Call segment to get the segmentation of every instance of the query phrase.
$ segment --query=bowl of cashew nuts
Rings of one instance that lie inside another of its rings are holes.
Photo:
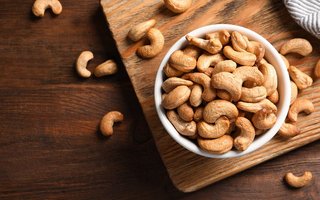
[[[172,46],[164,57],[160,65],[156,76],[154,92],[156,110],[162,124],[170,136],[179,144],[193,153],[210,158],[228,158],[242,156],[257,150],[273,138],[284,122],[289,109],[291,92],[290,79],[285,64],[277,50],[264,38],[256,32],[243,27],[227,24],[216,24],[199,28],[183,36]]]

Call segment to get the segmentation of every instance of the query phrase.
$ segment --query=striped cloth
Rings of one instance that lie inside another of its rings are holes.
[[[288,10],[291,15],[296,22],[307,31],[311,33],[320,40],[320,0],[284,0],[284,3]]]

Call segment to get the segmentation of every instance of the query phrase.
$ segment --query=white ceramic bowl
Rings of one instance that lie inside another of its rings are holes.
[[[241,151],[232,150],[223,154],[214,154],[200,149],[195,143],[179,134],[167,118],[164,109],[161,105],[161,86],[164,80],[165,76],[163,72],[164,67],[168,61],[171,54],[176,50],[181,49],[188,44],[184,36],[177,41],[169,50],[163,59],[159,67],[156,77],[154,92],[156,110],[161,121],[164,127],[172,138],[178,143],[190,151],[199,155],[212,158],[228,158],[241,156],[247,154],[256,150],[268,142],[277,133],[285,119],[288,112],[290,101],[291,92],[290,87],[290,79],[285,64],[276,49],[264,38],[255,32],[246,28],[234,25],[226,24],[216,24],[199,28],[187,34],[198,37],[203,37],[207,33],[218,31],[224,29],[231,31],[237,31],[247,36],[251,40],[257,41],[263,44],[266,49],[265,56],[270,63],[275,67],[278,77],[278,86],[280,98],[278,105],[277,121],[274,126],[261,136],[257,137],[247,150],[241,152]]]

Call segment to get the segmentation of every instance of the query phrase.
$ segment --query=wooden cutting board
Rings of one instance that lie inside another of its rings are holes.
[[[302,134],[286,141],[277,136],[257,151],[239,158],[223,159],[210,159],[199,156],[184,149],[171,138],[164,129],[158,118],[154,105],[154,98],[153,91],[155,78],[158,67],[162,59],[171,45],[184,35],[192,30],[209,24],[226,23],[244,26],[255,31],[263,36],[278,48],[287,39],[295,37],[303,37],[311,41],[314,48],[312,55],[307,57],[290,57],[291,64],[297,65],[302,70],[310,75],[319,55],[319,42],[293,22],[281,1],[273,0],[259,0],[255,1],[245,0],[228,0],[220,1],[196,0],[188,11],[179,15],[174,14],[165,8],[161,0],[101,0],[101,4],[124,64],[151,130],[157,147],[162,159],[175,186],[180,190],[186,192],[194,191],[256,165],[309,143],[320,138],[319,130],[320,126],[319,120],[320,112],[319,108],[320,100],[320,92],[319,81],[315,82],[313,86],[303,91],[300,95],[311,99],[315,105],[317,111],[311,115],[299,117],[298,125],[302,130]],[[136,56],[134,51],[146,41],[134,43],[126,38],[128,30],[134,25],[152,18],[157,20],[156,27],[161,30],[165,38],[165,46],[161,54],[152,59],[144,60]]]

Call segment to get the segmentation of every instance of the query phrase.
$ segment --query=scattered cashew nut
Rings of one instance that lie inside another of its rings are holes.
[[[221,54],[217,54],[213,55],[206,53],[204,53],[199,57],[196,66],[197,64],[197,67],[198,71],[203,72],[204,72],[211,66],[213,66],[220,62],[224,60],[223,56]]]
[[[242,52],[235,51],[231,46],[226,46],[223,48],[223,52],[226,57],[241,65],[248,66],[252,66],[255,64],[256,60],[256,56],[255,54],[244,51]]]
[[[282,137],[286,138],[290,138],[295,136],[301,133],[300,129],[294,124],[290,123],[285,123],[283,124],[282,125],[280,129],[279,128],[278,135],[280,135]]]
[[[241,96],[240,100],[243,101],[247,102],[254,103],[261,101],[266,98],[267,92],[264,86],[258,86],[250,88],[242,87],[241,92]]]
[[[211,73],[212,75],[216,74],[220,72],[232,72],[230,73],[234,72],[237,66],[237,65],[234,61],[230,60],[225,60],[218,62],[213,69]]]
[[[215,139],[205,139],[198,137],[198,139],[197,140],[200,148],[206,151],[218,154],[222,154],[232,149],[233,143],[233,138],[229,135],[223,135],[222,137]]]
[[[187,55],[181,50],[176,50],[178,51],[173,52],[171,56],[170,57],[169,62],[171,66],[180,71],[185,72],[189,72],[193,70],[196,66],[197,62],[195,58],[191,56]]]
[[[254,126],[255,127],[263,130],[272,128],[275,123],[276,123],[277,117],[275,113],[271,110],[266,109],[262,109],[254,114],[251,120]]]
[[[291,106],[288,113],[288,117],[291,121],[296,122],[298,118],[298,114],[301,112],[305,112],[306,114],[310,114],[315,111],[314,105],[313,104],[310,100],[302,98],[299,98],[295,100]]]
[[[224,100],[213,100],[205,106],[203,113],[203,117],[205,122],[210,123],[215,123],[217,119],[221,117],[222,116],[226,116],[230,120],[234,119],[239,115],[237,107],[232,103],[228,101]]]
[[[191,81],[176,77],[171,77],[167,79],[163,82],[162,87],[162,89],[167,93],[168,93],[178,86],[183,85],[188,86],[192,86],[193,84],[193,82]]]
[[[112,112],[108,112],[102,119],[100,123],[100,129],[102,134],[106,136],[111,136],[113,133],[113,126],[115,122],[119,122],[123,121],[124,117],[123,114],[117,111],[110,111]]]
[[[241,96],[241,92],[242,80],[233,74],[228,72],[220,72],[220,73],[213,75],[211,79],[211,84],[214,88],[219,89],[221,89],[227,91],[231,96],[231,100],[236,101],[238,101],[239,100]]]
[[[117,64],[113,61],[115,60],[108,60],[103,63],[97,66],[94,71],[94,75],[97,77],[101,77],[103,76],[115,74],[118,70]]]
[[[38,17],[43,17],[46,9],[49,8],[51,8],[52,12],[57,15],[59,15],[62,11],[62,6],[59,0],[36,0],[33,5],[32,10],[33,14]]]
[[[167,117],[172,124],[179,133],[185,136],[194,136],[196,133],[196,124],[194,121],[188,122],[186,122],[180,118],[178,114],[175,111],[171,110],[167,112]]]
[[[214,124],[210,124],[203,121],[199,122],[197,125],[198,133],[201,137],[210,139],[217,138],[218,138],[224,135],[229,130],[230,122],[228,118],[224,116],[218,118],[216,122]]]
[[[305,56],[309,55],[312,51],[312,47],[309,41],[305,39],[301,38],[295,38],[290,40],[289,40],[285,43],[284,43],[280,49],[280,53],[283,55],[285,55],[289,53],[295,53],[299,54],[303,56]]]
[[[277,74],[275,69],[272,65],[268,63],[263,63],[265,64],[261,64],[259,68],[264,77],[264,82],[262,85],[266,88],[267,92],[267,96],[269,96],[276,91],[276,90],[278,86],[278,81]]]
[[[310,171],[306,171],[302,176],[298,176],[292,175],[294,174],[290,172],[285,175],[285,181],[291,186],[296,188],[300,188],[305,186],[309,184],[312,180],[312,173]]]
[[[265,79],[263,75],[263,73],[261,73],[257,67],[245,66],[240,66],[242,67],[238,67],[234,70],[233,74],[244,82],[249,81],[255,83],[255,85],[261,85],[263,84]]]
[[[162,34],[159,30],[155,28],[151,28],[147,33],[146,37],[149,39],[150,43],[149,45],[145,45],[138,48],[137,50],[137,54],[143,58],[150,58],[154,57],[159,54],[162,50],[164,45],[164,38]]]
[[[238,117],[235,122],[236,125],[241,131],[240,135],[235,138],[234,141],[234,146],[237,150],[242,151],[246,150],[253,141],[255,137],[255,131],[254,127],[250,121],[247,118],[243,117]]]
[[[167,8],[173,12],[178,14],[181,13],[185,12],[186,10],[190,8],[192,4],[192,0],[164,0],[164,3]]]
[[[316,77],[319,78],[320,76],[320,58],[316,64],[314,71]]]
[[[290,66],[288,70],[289,74],[291,78],[295,83],[298,88],[300,89],[304,89],[311,86],[313,82],[313,79],[309,76],[300,70],[296,67],[294,66]]]
[[[156,20],[154,19],[150,19],[150,20],[143,22],[140,23],[131,28],[129,32],[128,33],[128,39],[129,37],[132,41],[136,42],[143,38],[150,29],[156,24]]]
[[[76,68],[77,72],[81,77],[86,78],[90,77],[91,76],[91,72],[86,68],[87,66],[88,61],[90,61],[94,57],[92,52],[90,51],[83,51],[79,56],[76,63]]]
[[[233,31],[231,34],[231,40],[234,51],[235,50],[240,52],[241,51],[246,51],[247,47],[248,47],[248,43],[246,39],[244,38],[242,34],[236,31]]]
[[[178,86],[170,92],[165,96],[162,102],[162,106],[166,109],[174,109],[178,107],[184,103],[188,100],[191,92],[189,88],[187,86],[181,85],[182,86]]]

